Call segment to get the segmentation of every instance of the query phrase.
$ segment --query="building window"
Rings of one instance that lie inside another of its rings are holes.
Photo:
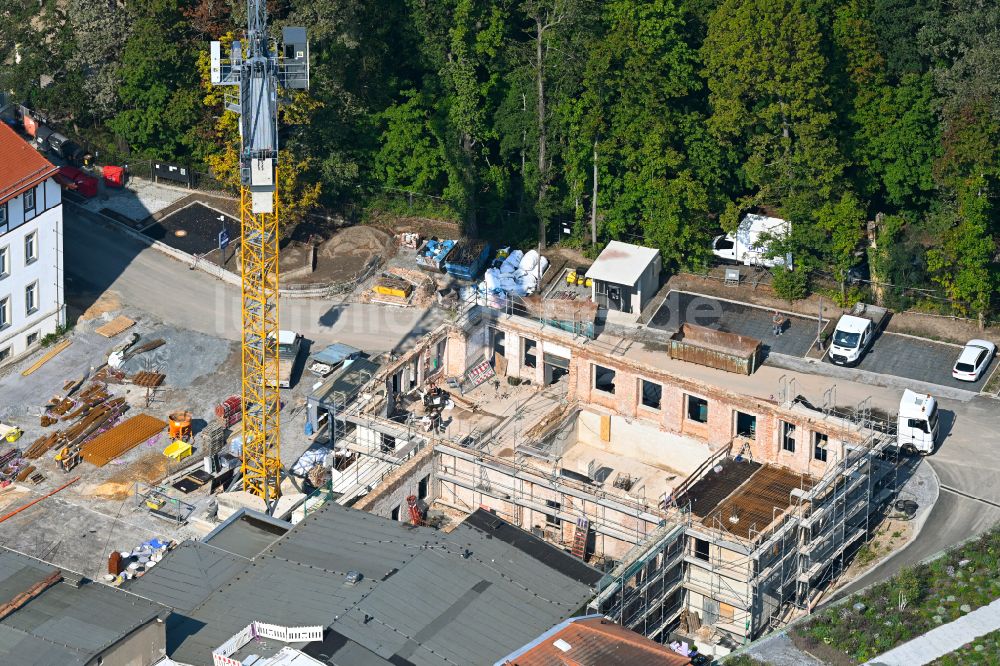
[[[594,388],[600,391],[612,394],[615,394],[615,381],[616,371],[612,369],[594,364]]]
[[[814,435],[814,458],[822,462],[827,462],[828,454],[827,446],[828,442],[828,435],[825,433],[816,432]]]
[[[0,299],[0,330],[11,325],[10,300],[10,296]]]
[[[491,340],[491,348],[494,355],[498,354],[501,356],[506,356],[505,349],[505,332],[501,330],[492,327],[489,329]]]
[[[431,360],[431,372],[437,372],[443,368],[445,361],[447,339],[441,339],[436,346],[436,357]]]
[[[35,193],[34,189],[30,189],[23,194],[24,209],[25,211],[34,210],[35,206]]]
[[[37,331],[31,333],[27,335],[26,340],[26,346],[30,346],[36,343],[38,340],[39,335]]]
[[[756,416],[736,411],[736,436],[752,439],[756,439]]]
[[[709,561],[709,542],[706,540],[695,538],[694,541],[694,554],[695,558],[705,561]]]
[[[25,289],[25,310],[27,315],[30,315],[38,311],[38,285],[37,281],[28,285]]]
[[[662,385],[641,378],[640,382],[641,396],[641,404],[646,407],[658,410],[661,408],[662,393]]]
[[[783,450],[791,453],[795,453],[795,432],[796,428],[794,424],[781,421],[780,431]]]
[[[530,339],[524,339],[523,365],[528,368],[537,368],[537,342]]]
[[[6,246],[0,249],[0,279],[7,277],[10,273],[10,257],[9,246]]]
[[[8,219],[7,218],[8,209],[7,208],[7,202],[0,204],[0,233],[6,232]]]
[[[26,265],[31,263],[38,259],[37,236],[37,232],[33,232],[25,236],[24,242],[25,262]]]
[[[418,499],[424,499],[428,496],[429,478],[429,474],[421,479],[418,483]]]
[[[391,514],[391,519],[394,521],[399,521],[400,511],[400,505],[397,505],[392,509]]]
[[[380,433],[380,453],[391,453],[395,451],[396,445],[396,440],[394,436],[384,433]]]
[[[11,348],[9,346],[3,349],[0,349],[0,362],[3,362],[9,359],[11,355]]]
[[[707,400],[699,397],[687,395],[687,419],[700,423],[707,423],[708,419],[708,404]]]
[[[551,514],[545,514],[546,523],[551,526],[559,526],[561,522],[557,515],[558,511],[561,507],[561,503],[550,500],[546,500],[546,506],[555,511]]]

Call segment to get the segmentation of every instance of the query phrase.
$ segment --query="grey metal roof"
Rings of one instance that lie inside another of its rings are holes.
[[[201,542],[186,541],[181,544],[156,566],[148,571],[141,577],[133,579],[125,584],[128,591],[146,598],[155,599],[160,603],[179,610],[191,610],[201,603],[224,581],[228,580],[247,564],[249,559]]]
[[[77,587],[66,582],[56,583],[40,593],[14,612],[0,620],[0,664],[39,665],[56,664],[70,666],[84,664],[109,646],[166,611],[163,607],[129,593],[98,583],[85,580]],[[7,550],[0,550],[0,589],[5,594],[3,601],[9,600],[59,568]]]
[[[319,624],[328,627],[328,640],[314,645],[329,664],[411,664],[419,666],[490,664],[560,621],[579,612],[593,595],[592,587],[554,568],[527,550],[520,549],[473,526],[461,525],[449,534],[422,527],[418,528],[330,503],[316,511],[208,595],[198,605],[168,626],[168,655],[187,663],[207,663],[211,651],[254,620],[290,626]],[[346,585],[345,574],[355,569],[364,575],[357,585]],[[254,653],[265,654],[279,646],[254,645]],[[177,551],[167,556],[154,573],[170,561]]]
[[[310,401],[321,404],[330,401],[337,401],[335,394],[341,394],[340,400],[345,400],[354,395],[369,382],[381,366],[380,364],[365,358],[356,358],[336,372],[308,397]]]
[[[251,558],[259,554],[290,529],[290,524],[250,509],[243,508],[234,514],[215,530],[204,537],[203,541],[215,547],[246,558]]]

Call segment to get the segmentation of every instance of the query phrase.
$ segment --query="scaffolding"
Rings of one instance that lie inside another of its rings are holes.
[[[787,509],[774,508],[770,521],[751,525],[745,538],[729,529],[726,516],[715,514],[707,524],[691,525],[688,533],[686,590],[703,595],[701,623],[712,626],[737,642],[745,642],[786,623],[794,614],[810,611],[850,564],[851,557],[870,538],[898,490],[898,450],[893,437],[873,428],[867,400],[853,410],[850,426],[863,436],[861,443],[848,447],[842,459],[830,465],[822,478],[790,490]],[[696,576],[694,569],[704,572]]]
[[[594,534],[595,545],[602,536],[633,546],[644,543],[657,528],[676,519],[678,512],[663,509],[657,504],[639,500],[624,493],[563,476],[556,462],[549,470],[524,459],[512,460],[491,455],[481,450],[471,450],[448,442],[436,441],[434,445],[435,463],[435,477],[441,484],[442,496],[438,501],[462,511],[472,511],[480,505],[493,506],[501,517],[550,541],[568,547],[572,545],[574,533],[566,533],[563,528],[567,525],[575,526],[580,518],[588,519],[587,529]],[[547,517],[539,535],[535,525],[525,524],[524,514],[525,509]],[[594,555],[603,556],[605,549],[597,548]]]
[[[848,447],[842,459],[830,464],[820,479],[800,475],[800,483],[775,486],[766,473],[780,474],[782,469],[770,465],[753,472],[740,488],[750,483],[755,501],[772,504],[769,516],[747,510],[743,520],[754,520],[749,525],[730,518],[740,505],[723,500],[696,523],[683,495],[721,459],[717,453],[700,467],[661,506],[672,510],[670,518],[641,543],[636,545],[604,580],[589,610],[604,614],[656,641],[667,642],[676,628],[684,635],[694,637],[699,624],[714,631],[713,641],[735,647],[787,622],[793,615],[810,611],[847,568],[853,555],[871,536],[898,490],[898,449],[893,436],[874,423],[866,400],[847,412],[845,426],[854,430],[861,442]],[[721,449],[722,457],[731,456],[732,446]],[[738,496],[735,490],[726,499]]]
[[[682,589],[684,574],[682,566],[685,542],[684,535],[689,522],[670,522],[661,526],[644,542],[635,546],[599,585],[598,593],[587,608],[589,613],[599,613],[652,639],[665,643],[665,635],[684,609]]]

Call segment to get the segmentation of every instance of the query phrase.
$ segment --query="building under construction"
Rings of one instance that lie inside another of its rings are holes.
[[[474,309],[428,335],[408,353],[381,366],[367,385],[338,398],[342,418],[329,414],[328,444],[352,457],[331,485],[351,491],[331,493],[334,500],[402,521],[414,520],[413,501],[418,502],[418,519],[466,516],[483,508],[607,572],[590,608],[659,641],[666,641],[679,633],[719,655],[814,605],[875,530],[897,489],[894,439],[876,426],[866,401],[847,412],[833,409],[831,389],[819,407],[796,395],[793,382],[782,380],[775,395],[764,398],[740,391],[738,382],[755,380],[676,361],[655,345],[594,339],[524,317]]]

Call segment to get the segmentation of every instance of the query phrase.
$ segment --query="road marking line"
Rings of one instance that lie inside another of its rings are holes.
[[[800,313],[787,311],[760,305],[743,301],[737,301],[732,299],[679,289],[670,289],[667,295],[675,291],[680,294],[685,294],[696,297],[716,300],[733,304],[743,307],[767,311],[776,311],[786,315],[815,322],[819,319],[816,317]],[[831,321],[829,318],[822,321],[827,322]]]
[[[1000,503],[993,502],[979,497],[974,496],[959,490],[952,487],[941,484],[940,489],[951,493],[998,508],[1000,508]]]

